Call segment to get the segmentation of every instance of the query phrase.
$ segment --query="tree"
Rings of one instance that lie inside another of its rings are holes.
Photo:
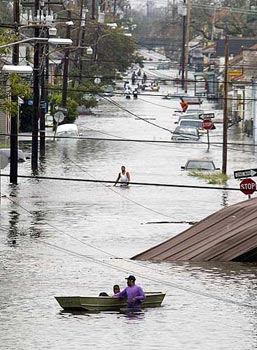
[[[73,123],[78,116],[78,110],[77,112],[78,104],[75,100],[70,97],[67,97],[67,105],[66,103],[67,112],[64,120],[63,123]],[[57,106],[61,106],[62,100],[62,93],[58,93],[58,94],[51,95],[50,103],[51,105],[51,111],[53,115],[54,113],[56,105]]]

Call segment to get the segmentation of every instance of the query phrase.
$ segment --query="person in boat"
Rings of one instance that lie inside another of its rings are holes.
[[[121,172],[119,172],[118,176],[114,185],[115,187],[118,182],[119,182],[121,187],[128,187],[130,180],[130,173],[127,171],[126,170],[125,166],[121,166]]]
[[[115,294],[120,292],[120,286],[116,284],[113,286],[113,293]],[[105,292],[101,292],[100,291],[99,296],[108,296],[110,295]]]
[[[136,279],[135,276],[131,275],[126,278],[127,282],[127,287],[125,288],[120,292],[115,294],[113,297],[117,297],[122,298],[127,300],[127,306],[128,308],[139,309],[141,308],[141,304],[146,298],[143,289],[139,286],[135,284]]]
[[[116,284],[113,286],[113,293],[116,294],[120,292],[120,286]]]

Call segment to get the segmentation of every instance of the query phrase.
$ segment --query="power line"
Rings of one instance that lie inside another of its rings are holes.
[[[239,188],[227,187],[208,186],[186,185],[171,184],[163,183],[157,183],[137,182],[130,182],[131,185],[140,186],[148,186],[163,187],[174,188],[195,189],[217,190],[236,191],[240,191],[240,189]],[[91,179],[75,178],[73,178],[44,176],[40,176],[18,175],[19,178],[31,179],[42,180],[66,181],[76,182],[95,183],[113,184],[116,182],[112,180]],[[10,175],[6,174],[1,174],[2,177],[7,177]]]

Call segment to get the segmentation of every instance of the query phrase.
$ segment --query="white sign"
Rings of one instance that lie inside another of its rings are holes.
[[[59,111],[54,114],[54,119],[57,123],[61,123],[64,119],[65,117],[63,113],[64,112]]]

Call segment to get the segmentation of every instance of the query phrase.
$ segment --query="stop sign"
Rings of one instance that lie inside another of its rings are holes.
[[[202,125],[204,129],[208,130],[212,128],[213,124],[211,120],[209,119],[205,119],[204,118],[203,123]]]
[[[255,190],[256,192],[256,182],[253,180],[249,178],[242,180],[240,184],[240,189],[243,193],[247,195],[251,195]]]

